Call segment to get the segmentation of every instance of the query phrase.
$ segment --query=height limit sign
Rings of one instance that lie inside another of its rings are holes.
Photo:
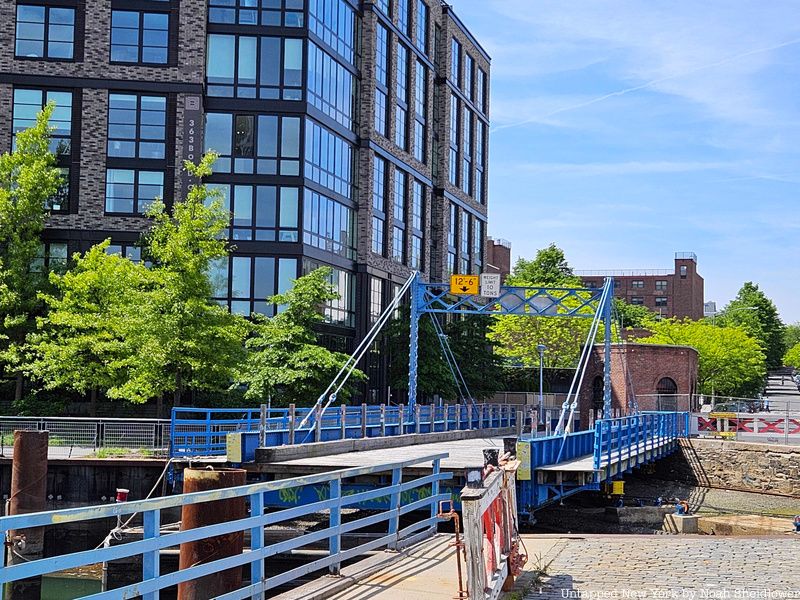
[[[496,298],[500,296],[501,290],[501,274],[484,273],[480,275],[480,295],[489,298]]]
[[[467,275],[453,274],[450,279],[450,293],[460,295],[477,295],[479,292],[479,279],[477,275]]]

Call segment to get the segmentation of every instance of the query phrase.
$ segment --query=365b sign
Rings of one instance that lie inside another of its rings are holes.
[[[184,101],[184,111],[183,120],[184,124],[183,139],[183,159],[196,164],[202,154],[203,148],[203,121],[202,100],[200,96],[190,95],[186,95]],[[183,182],[183,189],[185,194],[191,182],[187,173],[184,170],[182,174]]]

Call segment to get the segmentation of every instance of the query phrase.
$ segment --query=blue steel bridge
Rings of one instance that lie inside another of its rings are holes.
[[[575,419],[577,399],[589,351],[583,353],[570,393],[550,436],[522,433],[521,413],[506,405],[478,404],[468,399],[452,405],[424,406],[416,403],[416,321],[429,312],[488,314],[592,319],[586,346],[590,348],[602,324],[607,350],[611,335],[611,279],[600,289],[578,290],[503,288],[499,299],[448,297],[442,285],[423,284],[414,276],[401,292],[412,290],[412,321],[409,402],[403,406],[342,407],[333,405],[342,382],[336,380],[311,409],[272,410],[262,418],[260,411],[175,409],[172,416],[171,455],[164,468],[179,477],[181,465],[238,465],[249,471],[247,486],[103,505],[0,517],[0,529],[12,550],[25,529],[104,520],[124,543],[100,544],[98,548],[10,564],[0,570],[2,584],[57,571],[116,560],[133,560],[142,565],[139,582],[88,596],[96,599],[159,598],[161,591],[183,582],[240,567],[246,575],[241,588],[219,597],[224,599],[263,598],[266,592],[323,569],[338,575],[342,564],[380,548],[400,549],[436,533],[442,501],[459,500],[466,470],[483,466],[483,448],[503,448],[504,438],[515,437],[517,514],[527,516],[544,506],[582,491],[599,490],[601,485],[674,451],[680,438],[689,434],[689,413],[639,411],[624,417],[598,419],[591,428],[579,430]],[[236,532],[247,533],[246,551],[170,573],[161,573],[160,553],[177,545]],[[248,511],[241,519],[179,531],[164,531],[162,512],[188,505],[243,497]],[[328,515],[325,528],[268,544],[264,529],[324,512]],[[311,544],[323,545],[329,551],[306,564],[278,573],[268,573],[268,559]],[[364,528],[382,532],[345,549],[342,538]],[[120,523],[141,523],[136,537],[124,539]],[[606,361],[605,415],[611,415],[610,380]],[[342,509],[365,509],[356,519],[343,522]],[[268,461],[256,462],[256,447],[272,452]]]

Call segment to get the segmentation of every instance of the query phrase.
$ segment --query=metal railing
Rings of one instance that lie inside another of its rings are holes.
[[[220,597],[226,600],[263,597],[264,592],[324,568],[337,575],[342,563],[371,551],[385,547],[397,549],[428,537],[436,532],[438,503],[451,497],[438,491],[440,482],[451,478],[452,474],[440,472],[440,462],[449,455],[445,453],[410,460],[210,491],[198,492],[154,499],[11,516],[0,518],[0,531],[4,538],[25,529],[112,518],[141,513],[143,520],[143,538],[93,550],[69,553],[8,566],[0,569],[0,585],[65,569],[73,569],[92,564],[142,557],[141,581],[93,595],[96,600],[114,600],[141,596],[146,600],[157,600],[160,590],[233,568],[249,566],[250,582]],[[249,547],[242,553],[166,574],[160,574],[160,552],[181,544],[236,532],[249,533]],[[171,533],[161,530],[161,512],[190,504],[228,500],[242,497],[249,505],[249,515],[241,519]],[[284,522],[329,510],[327,528],[268,545],[265,540],[265,527]],[[265,513],[265,494],[315,484],[327,484],[327,497],[314,502],[274,512]],[[266,576],[265,559],[287,552],[328,539],[328,555],[271,577]],[[355,506],[360,502],[385,496],[390,498],[389,508],[343,523],[341,517],[342,508]],[[387,524],[380,537],[343,551],[341,535],[378,524]],[[342,495],[342,480],[356,477],[386,475],[374,489],[350,495]],[[403,468],[432,462],[432,474],[403,483]],[[429,516],[400,529],[400,518],[416,511],[426,511]],[[404,504],[405,491],[424,490],[417,500]]]
[[[695,413],[691,414],[691,434],[700,437],[725,439],[737,441],[789,445],[800,445],[800,411],[789,412],[787,408],[786,412],[754,413],[725,412]]]
[[[594,468],[597,469],[627,460],[644,452],[656,450],[680,437],[688,437],[690,430],[689,412],[644,412],[640,414],[613,419],[602,419],[595,422],[594,441]]]
[[[169,444],[171,424],[169,420],[112,418],[42,417],[22,417],[0,416],[0,448],[12,447],[13,443],[13,431],[20,430],[49,431],[49,446],[56,447],[97,449],[108,448],[143,449],[166,452]]]
[[[416,433],[428,433],[472,429],[513,428],[516,424],[516,407],[499,404],[417,405],[412,409],[406,406],[332,406],[324,411],[305,408],[271,409],[266,416],[264,442],[267,447],[348,439],[383,437]],[[226,438],[229,433],[260,431],[261,409],[214,409],[174,408],[172,414],[170,457],[218,456],[226,454]],[[305,418],[305,425],[298,427]]]

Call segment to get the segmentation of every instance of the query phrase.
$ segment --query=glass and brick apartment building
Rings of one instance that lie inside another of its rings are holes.
[[[630,304],[645,306],[665,318],[677,317],[698,320],[704,318],[704,280],[697,270],[697,255],[692,252],[676,252],[674,256],[674,269],[576,271],[584,285],[593,288],[601,287],[605,277],[614,276],[614,295]]]
[[[53,203],[44,238],[43,261],[57,261],[110,237],[113,251],[138,260],[137,241],[148,223],[143,213],[157,196],[169,204],[183,197],[188,185],[180,166],[211,148],[220,155],[209,183],[221,191],[232,214],[230,237],[235,249],[229,260],[213,269],[217,300],[239,314],[275,312],[264,298],[287,289],[293,279],[319,266],[330,265],[341,299],[327,306],[323,342],[337,350],[350,351],[411,271],[419,270],[430,280],[442,280],[451,272],[480,273],[485,259],[490,58],[446,3],[436,0],[4,0],[0,1],[0,143],[10,150],[16,133],[32,124],[37,111],[50,100],[56,103],[53,144],[67,182]],[[371,375],[366,400],[385,401],[385,361],[376,350],[366,367]]]

